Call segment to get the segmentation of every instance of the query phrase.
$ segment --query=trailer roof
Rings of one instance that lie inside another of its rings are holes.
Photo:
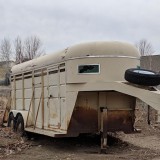
[[[84,43],[72,46],[65,49],[59,52],[57,52],[36,58],[32,60],[16,65],[12,68],[12,73],[15,74],[33,69],[40,68],[45,66],[62,62],[68,59],[76,58],[80,58],[92,56],[116,56],[114,57],[122,56],[139,58],[141,56],[140,55],[137,49],[132,45],[128,43],[115,41],[98,41],[96,42],[92,42]]]

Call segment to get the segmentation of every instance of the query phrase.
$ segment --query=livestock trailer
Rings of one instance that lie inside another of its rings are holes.
[[[9,111],[8,125],[14,127],[15,130],[32,132],[53,137],[75,137],[82,133],[101,133],[102,137],[101,148],[105,148],[107,144],[106,140],[108,132],[122,131],[126,133],[134,132],[135,110],[136,98],[140,99],[156,109],[159,109],[160,103],[160,93],[152,87],[144,87],[127,82],[124,78],[125,71],[130,68],[137,68],[140,64],[140,54],[134,46],[130,44],[122,42],[113,42],[99,41],[80,44],[69,47],[59,52],[47,55],[16,65],[12,68],[11,83],[12,88],[11,95],[12,100],[10,113]]]

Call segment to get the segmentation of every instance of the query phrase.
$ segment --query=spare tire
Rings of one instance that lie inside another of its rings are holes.
[[[127,80],[129,82],[140,85],[149,86],[156,86],[160,84],[160,74],[159,74],[155,72],[150,70],[140,69],[134,68],[130,68],[132,69],[127,69],[125,72],[125,80]]]

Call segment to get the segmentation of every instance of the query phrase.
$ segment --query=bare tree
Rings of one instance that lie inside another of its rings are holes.
[[[0,47],[1,60],[4,61],[5,65],[5,68],[7,72],[9,71],[10,67],[10,62],[12,53],[11,44],[9,39],[4,38],[1,42]]]
[[[16,63],[18,64],[23,62],[24,60],[24,49],[21,38],[19,36],[15,39],[14,43],[15,51],[15,55]]]
[[[152,56],[154,52],[154,50],[151,43],[149,42],[145,39],[141,39],[137,44],[136,42],[136,46],[139,51],[142,57],[143,56],[149,56],[147,57],[148,61],[148,63],[146,60],[146,65],[145,63],[143,67],[146,69],[150,69],[151,71],[152,67]]]
[[[1,84],[5,85],[9,85],[10,83],[9,79],[10,75],[10,71],[11,67],[10,65],[12,52],[11,48],[11,44],[9,39],[4,38],[1,42],[0,46],[0,50],[1,62],[2,60],[1,65],[2,65],[1,68],[0,72],[1,76],[5,77],[5,79],[0,82]]]
[[[152,55],[154,52],[152,45],[152,44],[145,39],[141,39],[137,44],[136,42],[136,46],[139,51],[141,55],[141,56]]]
[[[32,36],[30,37],[29,37],[25,40],[24,45],[24,50],[25,54],[24,56],[24,60],[29,60],[33,59],[42,55],[44,55],[44,50],[42,48],[42,43],[40,39],[36,36]]]
[[[11,57],[12,50],[11,49],[11,44],[9,39],[4,38],[1,42],[0,48],[1,58],[3,61],[9,61]]]

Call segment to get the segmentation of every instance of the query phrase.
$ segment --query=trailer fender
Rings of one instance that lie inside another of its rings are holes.
[[[28,114],[29,111],[15,110],[11,110],[10,113],[14,113],[13,114],[16,121],[18,117],[20,114],[23,118],[24,122],[24,127],[26,127],[26,124],[28,126],[32,124],[32,118],[31,114],[32,113]]]

